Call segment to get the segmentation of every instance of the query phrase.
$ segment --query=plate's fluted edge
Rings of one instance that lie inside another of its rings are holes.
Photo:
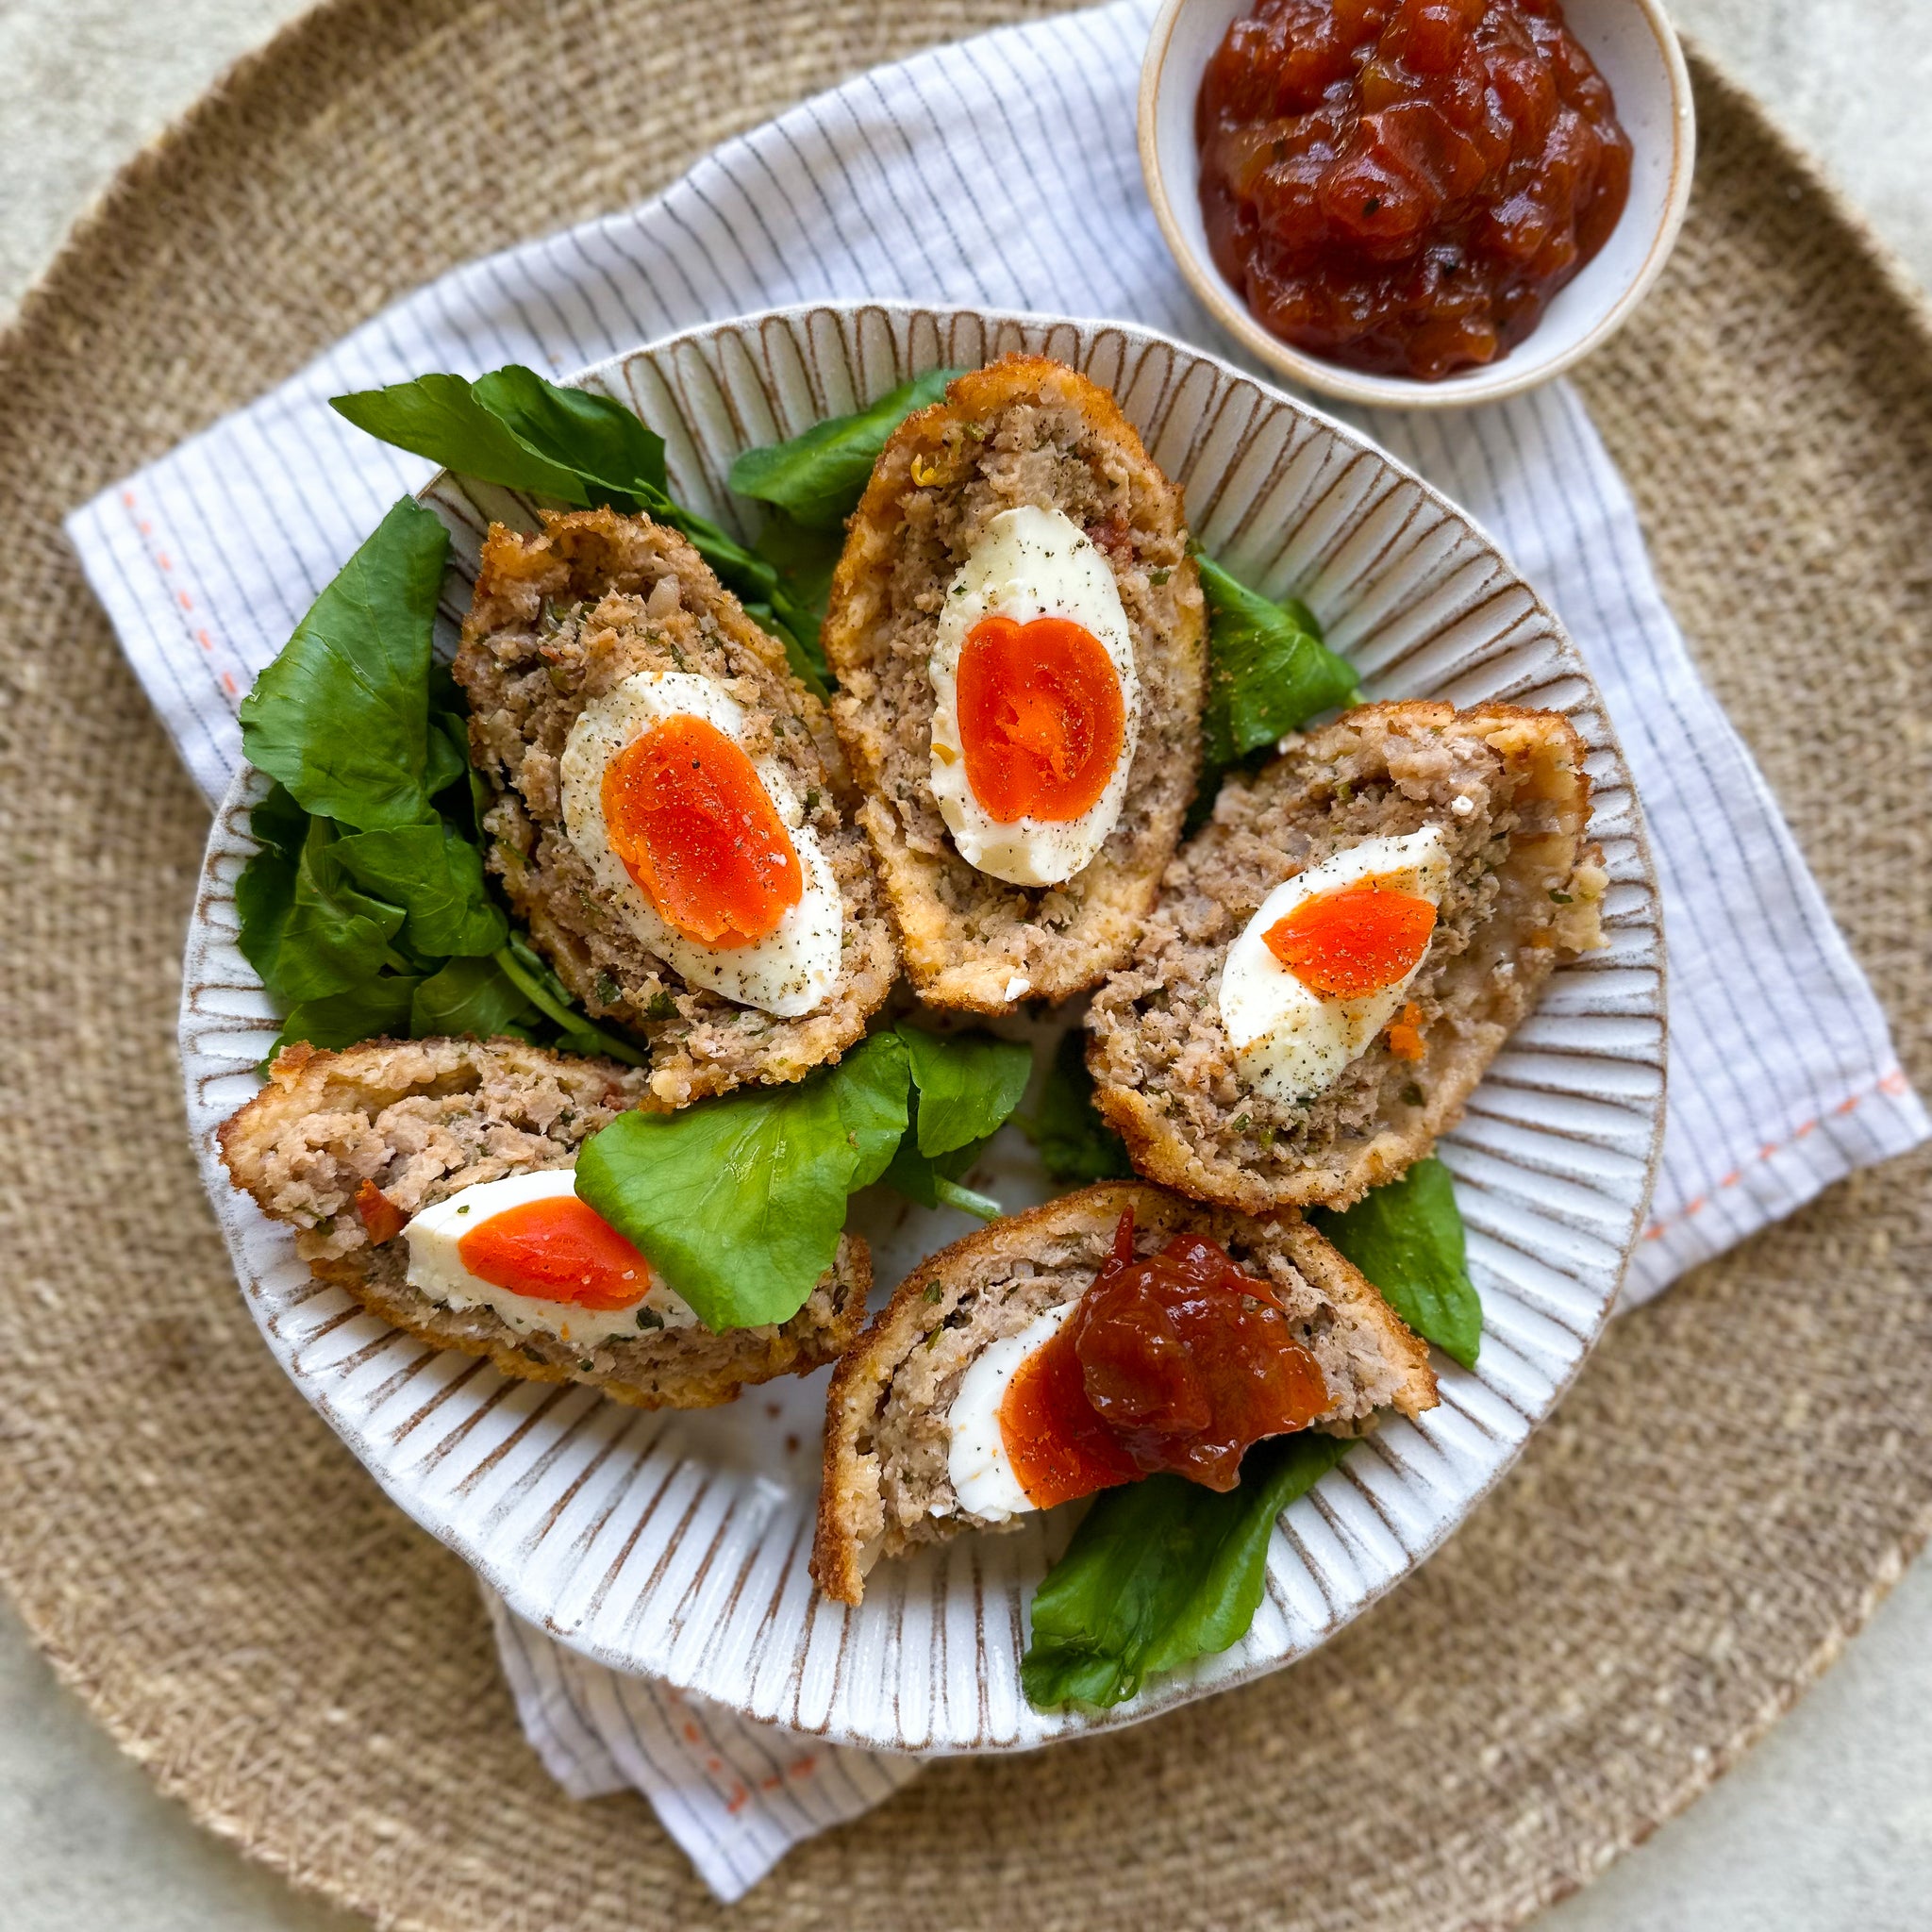
[[[217,816],[184,969],[181,1040],[184,1074],[204,1175],[254,1312],[278,1359],[403,1508],[467,1559],[520,1611],[585,1653],[620,1668],[648,1667],[684,1688],[837,1741],[898,1750],[978,1751],[1025,1748],[1069,1732],[1111,1728],[1273,1669],[1314,1647],[1425,1558],[1508,1468],[1525,1437],[1571,1381],[1600,1330],[1638,1233],[1656,1171],[1662,1126],[1663,962],[1660,916],[1639,810],[1610,726],[1579,656],[1546,606],[1507,569],[1487,538],[1426,483],[1376,451],[1349,427],[1208,356],[1129,325],[874,303],[820,304],[708,325],[602,363],[580,378],[607,388],[619,374],[625,399],[664,401],[697,436],[674,439],[673,470],[676,486],[702,508],[723,508],[721,455],[728,460],[723,431],[741,439],[743,420],[720,403],[737,375],[770,386],[782,380],[770,357],[774,342],[796,346],[802,369],[814,374],[807,402],[816,413],[825,375],[819,363],[836,342],[845,356],[847,379],[872,393],[886,386],[880,356],[897,372],[912,355],[922,361],[974,361],[1002,345],[1036,345],[1071,360],[1099,359],[1114,366],[1095,373],[1126,388],[1122,401],[1139,418],[1140,378],[1152,368],[1165,371],[1143,421],[1158,459],[1189,475],[1220,427],[1237,440],[1263,418],[1270,431],[1285,422],[1283,449],[1309,461],[1329,487],[1261,564],[1265,588],[1287,589],[1268,576],[1292,565],[1294,549],[1335,490],[1346,496],[1334,520],[1354,532],[1356,512],[1402,495],[1407,505],[1357,572],[1356,580],[1378,568],[1407,535],[1421,541],[1450,528],[1452,551],[1474,549],[1478,572],[1465,597],[1407,647],[1374,662],[1375,680],[1395,682],[1446,622],[1463,624],[1501,602],[1510,613],[1499,638],[1456,658],[1460,685],[1481,684],[1494,657],[1514,664],[1515,654],[1538,646],[1507,687],[1512,701],[1562,700],[1591,745],[1592,775],[1604,780],[1597,814],[1617,888],[1608,924],[1622,941],[1610,957],[1569,967],[1556,984],[1577,997],[1545,1001],[1508,1050],[1533,1073],[1539,1052],[1550,1059],[1576,1052],[1571,1020],[1623,1020],[1622,1033],[1652,1031],[1609,1058],[1656,1074],[1648,1092],[1628,1094],[1633,1123],[1648,1123],[1641,1178],[1618,1190],[1622,1239],[1610,1244],[1576,1226],[1575,1243],[1612,1248],[1618,1259],[1567,1278],[1586,1291],[1565,1322],[1488,1269],[1484,1297],[1517,1311],[1512,1339],[1486,1327],[1486,1369],[1492,1377],[1501,1360],[1504,1389],[1458,1371],[1444,1376],[1444,1407],[1423,1424],[1387,1431],[1372,1450],[1358,1451],[1289,1513],[1271,1551],[1269,1593],[1254,1633],[1235,1650],[1174,1677],[1111,1712],[1090,1718],[1041,1718],[1017,1698],[1017,1653],[1024,1640],[1022,1553],[1039,1562],[1036,1539],[975,1539],[966,1560],[941,1564],[941,1594],[931,1614],[935,1629],[944,1626],[952,1575],[971,1581],[974,1626],[982,1632],[976,1690],[971,1697],[944,1694],[964,1683],[935,1686],[926,1723],[909,1729],[898,1696],[868,1698],[861,1664],[903,1652],[903,1628],[855,1637],[855,1620],[783,1589],[771,1594],[761,1630],[774,1646],[777,1631],[795,1631],[796,1663],[772,1698],[766,1669],[758,1668],[749,1690],[718,1684],[706,1666],[722,1649],[717,1638],[676,1657],[676,1643],[654,1649],[639,1629],[653,1610],[649,1575],[628,1595],[617,1588],[622,1579],[637,1585],[641,1531],[663,1504],[674,1520],[667,1548],[646,1548],[658,1580],[677,1571],[678,1526],[709,1527],[713,1551],[724,1533],[702,1484],[694,1493],[674,1469],[650,1469],[653,1447],[667,1428],[594,1400],[571,1402],[566,1391],[527,1392],[534,1385],[512,1385],[483,1397],[497,1421],[518,1417],[527,1431],[548,1421],[550,1457],[577,1459],[572,1488],[535,1540],[506,1535],[516,1512],[516,1498],[492,1507],[481,1524],[452,1514],[445,1502],[452,1448],[434,1458],[435,1483],[412,1480],[419,1465],[398,1460],[402,1441],[445,1409],[459,1410],[467,1391],[473,1411],[494,1373],[455,1374],[452,1358],[384,1339],[380,1324],[296,1284],[273,1259],[277,1242],[292,1255],[292,1244],[228,1188],[211,1146],[211,1081],[220,1083],[224,1112],[267,1040],[265,1001],[248,1011],[246,968],[229,944],[221,958],[223,909],[248,842],[239,818],[248,781],[245,773]],[[581,1555],[603,1550],[608,1565],[589,1627],[557,1616],[558,1593],[533,1586],[533,1557],[559,1524],[577,1534],[570,1505],[591,1484],[597,1498],[612,1494],[627,1455],[634,1476],[652,1491],[652,1507],[612,1551],[605,1536],[615,1518],[615,1502],[583,1535]],[[1507,1255],[1511,1216],[1520,1207],[1485,1166],[1498,1156],[1457,1136],[1447,1144],[1459,1178],[1491,1217],[1472,1215],[1472,1234]],[[1588,981],[1607,973],[1637,974],[1649,990],[1635,1007],[1607,980],[1604,998],[1591,1005]],[[1199,414],[1191,428],[1174,418],[1183,391],[1206,382],[1218,415]],[[1568,1341],[1541,1337],[1554,1374],[1539,1366],[1534,1317],[1551,1322]],[[369,1434],[377,1415],[406,1424],[385,1448]],[[447,510],[451,487],[439,477],[425,493]],[[1232,429],[1218,419],[1239,399],[1247,412]],[[1480,1474],[1474,1485],[1443,1475],[1466,1463]],[[702,1563],[682,1601],[686,1615],[706,1574]],[[735,1603],[755,1567],[755,1550],[740,1569]],[[496,1448],[473,1488],[499,1468],[506,1451]],[[346,1378],[357,1406],[352,1411],[334,1386]],[[1537,1171],[1502,1156],[1502,1165],[1524,1176]],[[990,1617],[990,1592],[1011,1613]],[[1177,456],[1166,441],[1171,431],[1187,439]],[[1279,456],[1266,473],[1271,486],[1283,473]],[[1561,1095],[1563,1087],[1538,1089],[1532,1079],[1525,1090]],[[721,432],[705,447],[706,420]],[[473,1413],[463,1429],[489,1430]],[[701,376],[718,394],[693,392]],[[958,1647],[947,1645],[946,1659],[957,1670]],[[909,1583],[891,1593],[903,1607]],[[1218,504],[1203,519],[1212,526]]]

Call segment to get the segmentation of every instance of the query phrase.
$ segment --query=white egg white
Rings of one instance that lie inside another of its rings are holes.
[[[1270,952],[1263,935],[1307,900],[1375,875],[1393,874],[1400,886],[1439,907],[1449,877],[1449,858],[1440,829],[1427,827],[1410,835],[1366,839],[1289,879],[1269,894],[1229,950],[1219,985],[1219,1016],[1236,1052],[1239,1075],[1254,1091],[1289,1103],[1308,1100],[1332,1085],[1397,1014],[1427,952],[1399,983],[1356,999],[1326,998],[1311,990]]]
[[[1099,851],[1119,819],[1138,741],[1141,699],[1130,629],[1111,567],[1081,528],[1061,512],[1024,505],[995,516],[948,588],[929,668],[935,701],[931,736],[931,782],[936,801],[962,858],[977,869],[1008,883],[1038,887],[1062,883],[1083,870]],[[1076,622],[1100,641],[1119,677],[1125,719],[1120,758],[1099,800],[1076,819],[1055,823],[1025,816],[1008,824],[995,821],[975,797],[968,781],[959,727],[957,679],[960,651],[973,626],[991,614],[1024,624],[1042,615]]]
[[[691,984],[785,1019],[808,1014],[823,1002],[840,976],[843,914],[838,885],[789,774],[774,758],[757,758],[753,766],[794,844],[803,875],[802,896],[769,935],[744,947],[711,947],[681,934],[659,914],[610,844],[602,805],[602,786],[608,763],[656,724],[677,715],[698,716],[743,747],[748,721],[742,708],[716,680],[692,673],[641,671],[586,705],[573,724],[559,764],[565,828],[599,888],[641,942]]]
[[[1020,1332],[992,1342],[969,1365],[948,1414],[948,1472],[959,1511],[989,1521],[1002,1521],[1035,1508],[1019,1481],[1007,1454],[999,1414],[1010,1382],[1024,1361],[1053,1338],[1080,1304],[1076,1298],[1046,1310]]]
[[[587,1346],[612,1340],[631,1340],[656,1330],[695,1325],[696,1313],[645,1263],[647,1287],[641,1300],[626,1308],[601,1310],[519,1294],[475,1276],[462,1262],[458,1245],[464,1236],[497,1214],[528,1202],[575,1194],[575,1175],[569,1168],[514,1174],[469,1187],[418,1212],[404,1227],[409,1254],[407,1280],[434,1301],[458,1310],[486,1306],[520,1333],[542,1333]]]

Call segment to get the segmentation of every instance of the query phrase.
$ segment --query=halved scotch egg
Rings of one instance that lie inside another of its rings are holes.
[[[454,675],[469,697],[472,760],[490,796],[483,815],[491,866],[532,941],[592,1019],[621,1024],[648,1046],[648,1105],[674,1107],[752,1081],[797,1081],[858,1040],[896,977],[897,954],[839,745],[821,702],[791,672],[782,644],[758,626],[680,534],[647,519],[602,509],[547,516],[537,535],[493,526],[486,541]]]
[[[1111,977],[1090,1008],[1088,1061],[1101,1115],[1124,1137],[1138,1170],[1197,1197],[1257,1215],[1310,1205],[1345,1208],[1421,1158],[1455,1121],[1497,1053],[1561,960],[1599,947],[1607,874],[1590,833],[1591,791],[1584,741],[1562,714],[1510,707],[1410,701],[1364,705],[1301,739],[1263,771],[1228,776],[1209,822],[1176,854],[1131,968]]]
[[[831,713],[863,797],[856,815],[870,838],[909,981],[924,1004],[991,1013],[1089,991],[1128,959],[1155,900],[1197,778],[1206,666],[1206,611],[1179,491],[1152,460],[1114,396],[1074,370],[1041,357],[1011,356],[955,379],[942,402],[905,419],[884,448],[849,527],[821,638],[839,687]]]

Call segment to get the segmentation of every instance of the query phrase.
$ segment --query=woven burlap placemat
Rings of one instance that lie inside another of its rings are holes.
[[[467,1572],[389,1507],[260,1348],[235,1290],[186,1146],[171,1044],[181,940],[207,818],[127,673],[57,526],[63,509],[281,376],[384,302],[456,261],[647,193],[724,136],[865,65],[1043,8],[1010,0],[549,1],[342,0],[306,17],[126,171],[0,341],[0,620],[4,1094],[6,1277],[0,1299],[0,1574],[66,1680],[195,1817],[303,1884],[407,1927],[638,1928],[724,1923],[640,1800],[566,1801],[521,1740]],[[1932,1503],[1927,1174],[1923,1158],[1859,1179],[1617,1325],[1513,1476],[1418,1578],[1299,1669],[1124,1734],[1021,1760],[937,1766],[870,1820],[805,1846],[728,1918],[736,1927],[1506,1925],[1584,1881],[1713,1779],[1829,1660],[1924,1536]],[[1740,93],[1699,67],[1703,148],[1689,228],[1642,316],[1581,378],[1639,498],[1660,572],[1703,664],[1756,748],[1888,1009],[1914,1078],[1932,1087],[1927,621],[1932,581],[1932,335],[1870,240]]]

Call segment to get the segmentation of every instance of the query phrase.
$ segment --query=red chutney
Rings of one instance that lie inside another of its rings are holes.
[[[1558,0],[1263,0],[1231,26],[1205,73],[1196,108],[1203,212],[1214,260],[1266,328],[1295,347],[1363,371],[1434,379],[1504,356],[1533,330],[1552,296],[1600,249],[1624,211],[1632,156],[1607,85],[1564,24]]]
[[[1332,1401],[1317,1361],[1292,1333],[1269,1284],[1242,1272],[1222,1247],[1200,1235],[1179,1235],[1157,1253],[1135,1259],[1131,1210],[1120,1219],[1111,1256],[1056,1337],[1021,1363],[999,1410],[1003,1441],[1018,1482],[1036,1507],[1044,1507],[1164,1470],[1221,1491],[1236,1487],[1242,1455],[1255,1440],[1303,1429],[1329,1409]]]

